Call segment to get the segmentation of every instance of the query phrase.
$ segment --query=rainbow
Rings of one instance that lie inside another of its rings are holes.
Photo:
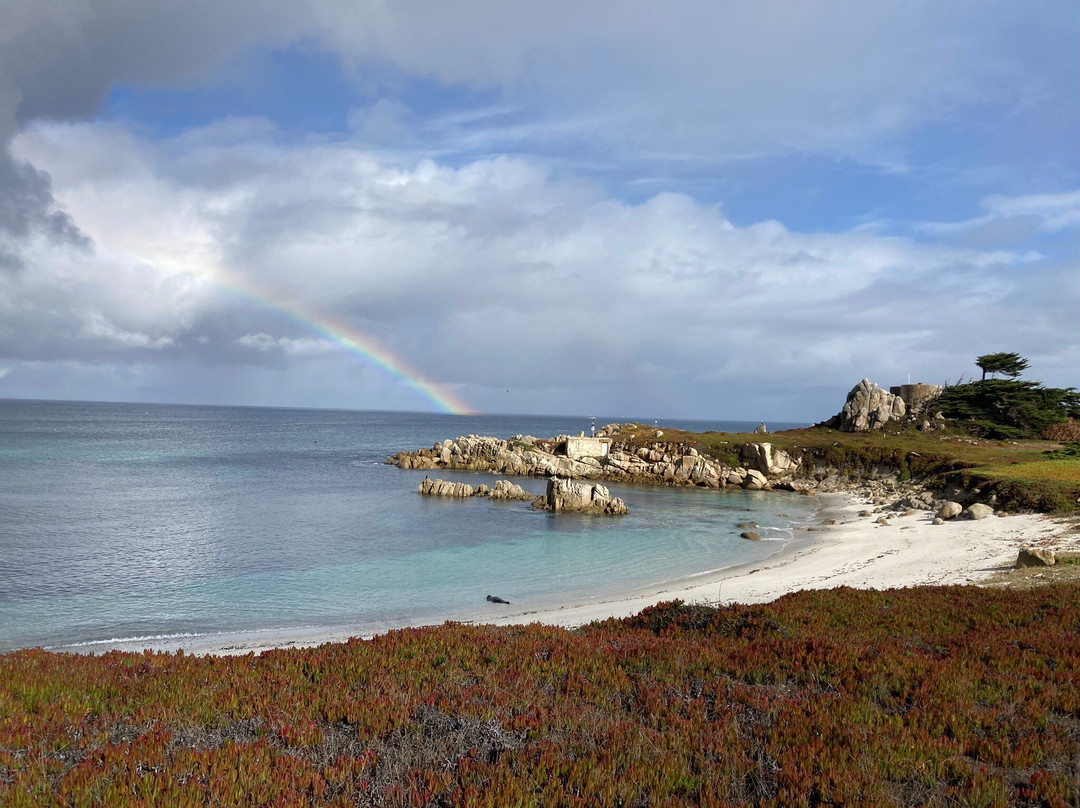
[[[391,378],[412,389],[442,412],[457,415],[476,414],[464,400],[442,386],[425,379],[421,373],[369,335],[339,319],[329,316],[238,276],[218,269],[210,276],[216,285],[280,312],[292,320],[323,336],[368,363],[374,365]]]

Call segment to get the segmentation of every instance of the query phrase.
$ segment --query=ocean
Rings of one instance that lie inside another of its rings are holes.
[[[0,651],[37,646],[97,651],[122,641],[154,644],[167,638],[227,636],[232,632],[355,628],[358,635],[408,625],[499,614],[487,594],[537,608],[581,598],[600,597],[763,559],[792,541],[793,526],[809,519],[810,505],[804,498],[776,493],[610,485],[630,508],[629,516],[614,518],[532,512],[528,504],[426,499],[415,492],[425,474],[385,465],[387,455],[467,434],[550,436],[589,430],[589,417],[465,416],[419,413],[0,400]],[[666,420],[660,427],[748,432],[757,424]],[[757,520],[764,542],[741,540],[736,522]],[[438,473],[445,479],[493,483],[488,474]],[[529,492],[543,493],[544,479],[515,478]],[[598,425],[630,418],[597,418]]]

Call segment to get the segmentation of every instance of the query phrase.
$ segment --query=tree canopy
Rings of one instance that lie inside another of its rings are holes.
[[[1014,379],[1020,375],[1029,365],[1029,361],[1014,352],[1001,352],[983,355],[976,358],[976,364],[983,372],[981,380],[985,380],[988,372],[992,377],[998,374]]]
[[[1069,417],[1080,418],[1080,394],[1074,388],[1047,388],[1036,382],[1011,379],[991,379],[947,387],[935,404],[948,417],[965,424],[975,433],[992,438],[1000,439],[1041,436],[1050,425],[1066,421]]]

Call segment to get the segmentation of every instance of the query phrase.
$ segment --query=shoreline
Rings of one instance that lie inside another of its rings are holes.
[[[796,533],[795,538],[766,559],[597,598],[572,598],[564,603],[533,608],[514,605],[502,613],[483,607],[455,622],[495,625],[540,623],[570,628],[607,618],[632,616],[650,605],[676,599],[714,604],[763,603],[802,589],[824,589],[842,586],[876,589],[934,585],[989,583],[989,578],[1011,567],[1021,547],[1052,546],[1060,550],[1080,550],[1080,534],[1068,532],[1067,524],[1042,514],[1026,514],[971,520],[950,520],[941,525],[931,525],[933,515],[925,511],[909,516],[891,515],[889,526],[876,524],[878,514],[859,516],[859,512],[873,507],[849,494],[825,495],[813,518],[816,523]],[[94,643],[87,646],[55,646],[55,652],[104,653],[111,650],[176,652],[217,655],[238,655],[280,648],[307,647],[359,637],[366,639],[395,629],[443,624],[444,619],[379,626],[303,627],[230,632],[221,634]],[[837,523],[823,525],[830,518]]]

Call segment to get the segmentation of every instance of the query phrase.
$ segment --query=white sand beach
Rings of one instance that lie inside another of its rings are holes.
[[[1080,551],[1080,533],[1069,532],[1067,524],[1046,516],[1029,514],[971,520],[953,520],[933,526],[931,513],[923,512],[910,516],[889,515],[889,525],[877,524],[878,514],[859,516],[868,506],[836,494],[824,499],[814,525],[805,537],[764,561],[602,599],[585,599],[539,609],[521,605],[482,604],[468,621],[500,625],[539,623],[572,627],[607,618],[628,616],[659,602],[680,599],[687,602],[730,603],[761,603],[801,589],[824,589],[842,586],[879,589],[923,585],[978,584],[1012,565],[1021,547],[1049,547],[1059,550]],[[225,655],[255,653],[274,648],[309,646],[379,633],[380,627],[365,626],[354,629],[270,630],[125,643],[95,648],[95,652],[152,648],[156,650]],[[822,524],[832,518],[837,524]]]

